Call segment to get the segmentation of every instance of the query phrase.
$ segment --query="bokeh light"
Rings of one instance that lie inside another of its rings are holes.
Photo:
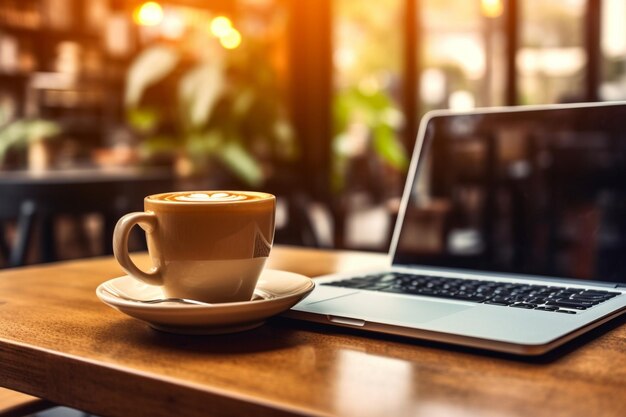
[[[156,26],[160,24],[163,20],[164,14],[161,5],[156,2],[150,2],[143,3],[134,13],[134,18],[137,24],[144,26]]]
[[[229,34],[233,29],[231,20],[226,17],[222,16],[218,16],[213,19],[210,24],[210,30],[213,35],[219,38],[229,35]]]
[[[503,4],[502,0],[481,0],[481,9],[484,16],[490,18],[495,18],[501,16],[503,12]]]
[[[221,44],[224,48],[229,49],[234,49],[238,47],[241,43],[242,39],[241,34],[235,29],[231,27],[230,31],[219,38]]]
[[[161,25],[161,32],[164,37],[171,39],[177,39],[181,38],[184,34],[185,30],[185,23],[182,17],[177,13],[173,11],[166,11],[164,18]]]

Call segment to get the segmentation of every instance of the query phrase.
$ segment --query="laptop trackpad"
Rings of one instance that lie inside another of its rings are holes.
[[[373,322],[379,322],[391,324],[401,324],[422,323],[440,318],[475,306],[445,301],[431,301],[415,297],[393,296],[382,294],[360,292],[349,295],[307,305],[304,309],[311,312],[328,315],[355,318]]]

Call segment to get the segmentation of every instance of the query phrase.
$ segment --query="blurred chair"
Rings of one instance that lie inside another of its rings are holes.
[[[310,199],[303,194],[294,194],[286,196],[277,195],[278,206],[283,209],[284,220],[283,224],[277,224],[275,235],[275,242],[281,244],[304,246],[318,248],[322,246],[313,220],[309,211],[311,204]]]
[[[7,260],[9,266],[26,265],[28,253],[38,236],[39,252],[38,262],[49,262],[58,260],[55,239],[55,219],[59,214],[81,215],[92,213],[102,214],[104,221],[104,229],[102,235],[104,253],[109,255],[112,251],[110,243],[115,223],[122,214],[143,209],[143,197],[150,194],[172,190],[173,177],[170,172],[165,170],[129,168],[128,169],[106,170],[95,169],[36,173],[27,171],[19,172],[7,172],[0,174],[0,222],[17,221],[15,239],[9,244],[6,240],[4,230],[0,229],[0,255]]]

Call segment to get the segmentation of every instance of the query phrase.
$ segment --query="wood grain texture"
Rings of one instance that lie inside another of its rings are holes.
[[[377,336],[278,318],[253,331],[221,336],[178,336],[161,333],[102,304],[95,296],[95,287],[103,281],[122,274],[112,257],[1,271],[0,281],[0,385],[104,416],[221,416],[242,415],[387,416],[626,416],[626,329],[624,318],[613,322],[547,356],[529,360],[395,337]],[[314,276],[338,270],[362,268],[386,263],[383,255],[277,247],[271,255],[269,266]],[[147,255],[137,255],[138,263],[148,264]]]

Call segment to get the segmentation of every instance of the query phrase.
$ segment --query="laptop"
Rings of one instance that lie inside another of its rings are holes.
[[[317,278],[315,291],[287,313],[288,317],[353,328],[523,355],[541,355],[626,311],[626,103],[614,102],[480,109],[468,112],[432,111],[422,119],[390,247],[390,265],[382,270],[368,270]]]

